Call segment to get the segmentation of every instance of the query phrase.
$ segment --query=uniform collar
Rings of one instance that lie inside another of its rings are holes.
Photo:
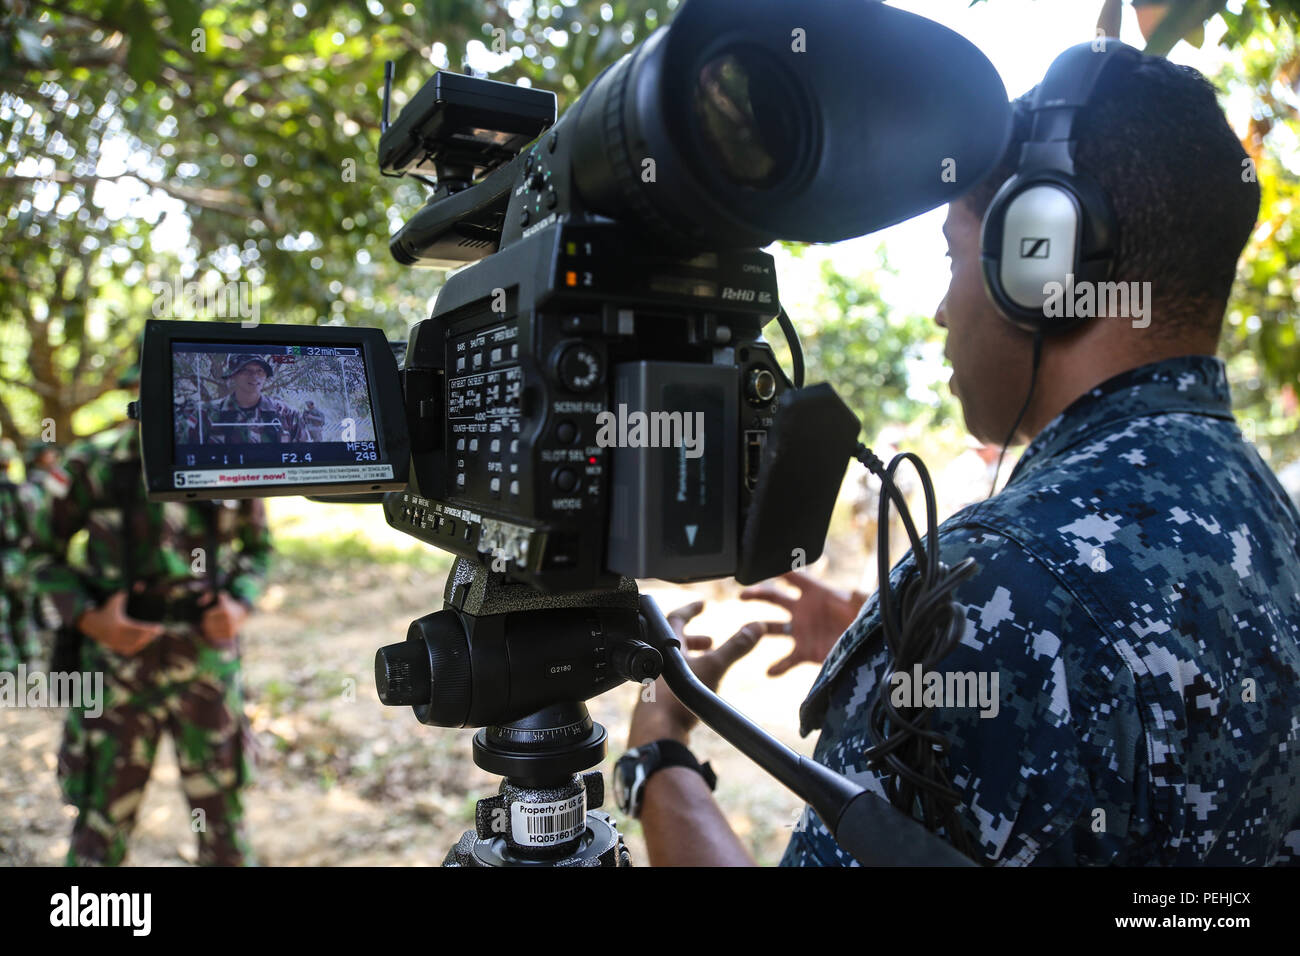
[[[260,394],[258,401],[255,405],[246,407],[239,404],[236,393],[232,390],[226,397],[225,401],[230,408],[243,413],[250,413],[267,406],[267,398],[265,394]]]
[[[1100,384],[1078,398],[1040,432],[1031,442],[1008,479],[1008,485],[1037,470],[1040,466],[1101,430],[1127,419],[1151,414],[1188,413],[1232,420],[1231,399],[1224,363],[1215,356],[1200,354],[1170,358],[1128,370]]]

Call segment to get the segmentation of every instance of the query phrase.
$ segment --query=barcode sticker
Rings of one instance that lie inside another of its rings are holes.
[[[566,800],[538,803],[512,802],[511,807],[511,822],[513,841],[522,846],[547,846],[571,840],[581,835],[585,827],[586,805],[586,794],[584,792]]]

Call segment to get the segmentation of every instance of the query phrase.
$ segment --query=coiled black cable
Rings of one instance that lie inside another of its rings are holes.
[[[910,452],[897,454],[887,466],[861,442],[854,455],[881,481],[877,552],[879,587],[879,612],[890,662],[869,708],[868,733],[873,745],[864,752],[870,768],[882,774],[885,792],[892,805],[913,817],[919,809],[920,819],[932,833],[942,828],[950,842],[961,852],[975,859],[975,850],[957,812],[962,797],[951,785],[946,758],[949,743],[943,734],[929,728],[934,712],[928,707],[895,707],[890,697],[894,673],[912,673],[916,664],[927,674],[957,646],[965,625],[952,596],[956,588],[979,570],[974,560],[966,557],[952,569],[939,560],[936,501],[932,481],[921,459]],[[916,570],[902,586],[900,599],[895,600],[890,579],[889,522],[891,504],[896,507],[911,543]],[[921,541],[905,501],[893,477],[905,461],[911,462],[920,477],[925,496],[927,538]]]

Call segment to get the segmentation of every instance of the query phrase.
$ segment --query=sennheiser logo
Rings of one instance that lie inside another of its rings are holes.
[[[1021,249],[1020,254],[1021,258],[1040,258],[1045,259],[1049,257],[1050,249],[1050,238],[1029,237],[1021,239]]]
[[[56,893],[51,898],[50,924],[55,927],[131,927],[134,936],[148,936],[151,930],[151,894],[147,892],[119,893],[81,893],[77,885],[73,885],[68,893]]]

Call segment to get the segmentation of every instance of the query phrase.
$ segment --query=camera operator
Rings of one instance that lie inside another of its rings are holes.
[[[1300,753],[1293,730],[1300,718],[1300,515],[1234,422],[1224,364],[1215,354],[1238,257],[1254,226],[1261,195],[1245,154],[1200,73],[1144,56],[1122,69],[1106,69],[1077,116],[1075,168],[1104,191],[1118,221],[1115,280],[1150,284],[1149,322],[1103,312],[1064,331],[1036,335],[1009,321],[986,289],[981,263],[981,226],[995,193],[1018,171],[1031,116],[1018,100],[1016,134],[998,169],[949,208],[945,229],[951,260],[951,283],[936,315],[954,371],[951,385],[972,436],[986,443],[1029,443],[1002,493],[960,511],[939,528],[940,557],[950,567],[971,556],[981,569],[954,591],[965,634],[939,670],[1000,678],[993,707],[937,705],[930,727],[946,736],[948,778],[959,797],[956,811],[980,862],[1010,865],[1248,865],[1293,863],[1300,859]],[[791,611],[794,652],[778,668],[820,659],[843,629],[800,711],[802,733],[821,728],[815,759],[883,796],[885,777],[868,761],[870,704],[891,688],[876,595],[863,608],[805,577],[797,599],[754,588],[744,596],[772,600]],[[643,754],[661,739],[675,759],[644,761],[640,815],[652,864],[745,864],[751,860],[711,796],[712,782],[685,749],[694,720],[660,682],[652,701],[637,704],[628,744]],[[852,862],[809,807],[796,827],[782,864],[839,865]],[[781,624],[750,624],[728,643],[692,659],[702,679],[713,685],[763,635],[788,631]],[[910,551],[890,575],[895,595],[915,566]],[[679,635],[700,606],[692,604],[669,618]]]

